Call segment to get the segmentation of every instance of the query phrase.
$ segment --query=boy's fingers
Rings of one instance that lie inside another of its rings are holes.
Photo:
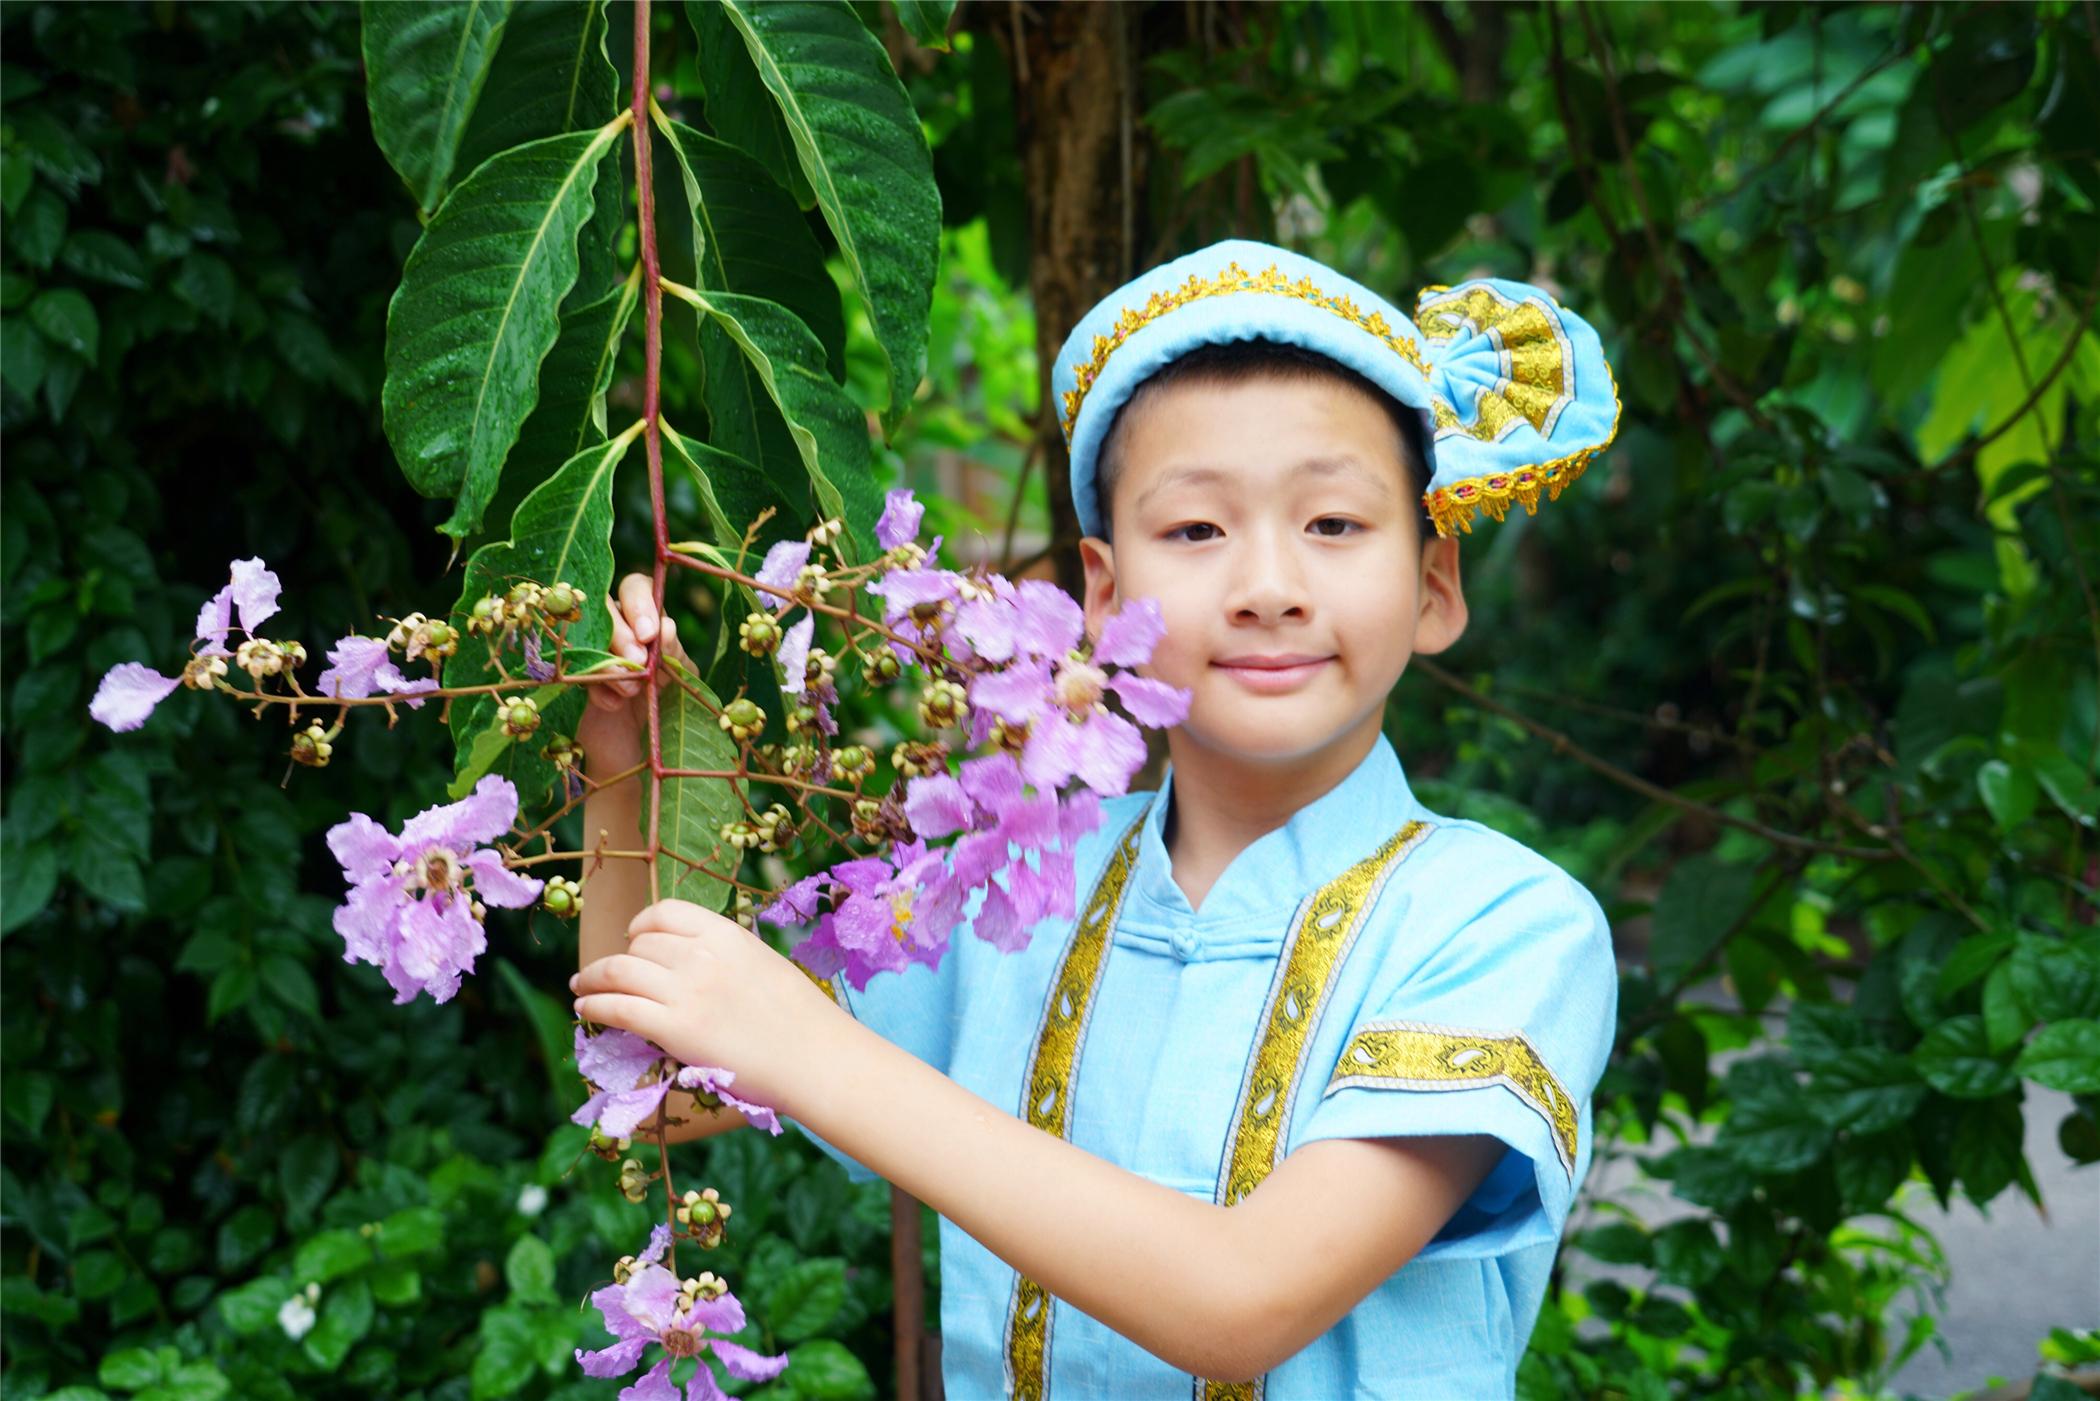
[[[645,644],[650,642],[657,636],[658,618],[653,596],[653,580],[648,576],[638,573],[630,573],[620,583],[620,602],[637,640]]]
[[[579,995],[599,993],[623,993],[665,1002],[675,990],[675,977],[663,964],[631,954],[614,954],[594,961],[571,978],[571,990]]]
[[[602,1026],[619,1027],[661,1044],[662,1036],[661,1021],[664,1010],[662,1004],[641,997],[620,993],[606,992],[577,997],[573,1004],[573,1010],[578,1017]]]

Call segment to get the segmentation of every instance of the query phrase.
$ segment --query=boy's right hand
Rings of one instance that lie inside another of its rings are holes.
[[[647,752],[647,714],[642,698],[647,685],[644,675],[637,670],[630,678],[587,686],[588,699],[576,738],[584,751],[587,769],[601,773],[632,767]],[[649,644],[662,630],[664,655],[675,659],[690,672],[695,669],[677,637],[675,620],[658,614],[653,597],[653,579],[647,574],[632,571],[619,582],[616,598],[609,595],[604,602],[612,620],[612,636],[608,650],[616,656],[645,666]]]

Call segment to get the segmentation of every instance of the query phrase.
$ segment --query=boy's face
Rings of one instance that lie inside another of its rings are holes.
[[[1376,400],[1333,380],[1260,377],[1231,383],[1183,382],[1149,393],[1121,424],[1120,467],[1110,503],[1114,541],[1083,540],[1088,624],[1094,632],[1124,597],[1154,597],[1161,602],[1167,631],[1146,672],[1194,692],[1188,720],[1169,737],[1179,760],[1189,744],[1232,764],[1280,764],[1367,750],[1379,731],[1385,700],[1414,652],[1439,653],[1458,639],[1466,623],[1455,539],[1421,538],[1393,424]]]

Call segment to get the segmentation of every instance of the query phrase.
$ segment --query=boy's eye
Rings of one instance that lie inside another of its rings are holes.
[[[1316,520],[1307,528],[1315,534],[1332,537],[1336,537],[1348,534],[1360,528],[1356,522],[1343,517],[1324,517]]]
[[[1215,526],[1205,522],[1194,522],[1166,531],[1166,539],[1184,539],[1194,543],[1214,538],[1220,533]]]

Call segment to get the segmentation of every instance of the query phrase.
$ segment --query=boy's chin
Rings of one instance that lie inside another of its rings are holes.
[[[1193,714],[1176,731],[1186,743],[1210,759],[1251,766],[1283,766],[1302,762],[1350,740],[1361,727],[1353,717],[1298,715],[1288,716],[1272,711],[1267,715],[1235,715],[1229,719],[1208,721]]]

